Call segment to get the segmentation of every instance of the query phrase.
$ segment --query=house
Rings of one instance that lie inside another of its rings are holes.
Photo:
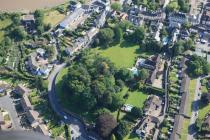
[[[152,116],[157,117],[161,114],[162,108],[162,102],[161,98],[155,95],[151,95],[146,101],[144,107],[144,111],[145,115],[149,115]]]
[[[201,17],[201,24],[208,26],[210,26],[210,2],[205,5],[203,13]]]
[[[149,78],[147,78],[146,83],[149,84],[153,84],[153,83],[156,78],[159,71],[159,67],[161,62],[161,56],[159,55],[155,56],[151,56],[150,58],[146,59],[142,58],[138,58],[136,63],[135,66],[137,68],[144,68],[149,70],[150,74]]]
[[[29,92],[29,89],[28,89],[24,86],[22,84],[18,84],[18,87],[17,85],[14,91],[16,93],[21,95],[26,94]]]
[[[143,121],[138,129],[135,130],[137,131],[135,131],[138,136],[142,139],[152,139],[155,132],[155,128],[157,128],[159,126],[160,122],[158,118],[151,116],[147,116],[147,117],[143,119]]]
[[[63,29],[73,30],[74,29],[81,23],[80,21],[84,18],[85,10],[81,8],[76,9],[73,13],[72,13],[65,18],[59,25],[60,28]]]
[[[170,136],[170,140],[180,140],[180,137],[182,133],[182,127],[184,120],[184,116],[178,114],[178,115],[175,116],[175,118],[173,130],[171,135]]]
[[[176,28],[174,28],[172,32],[172,43],[175,43],[177,40],[178,36],[180,32],[180,30]]]
[[[203,127],[206,127],[210,128],[210,115],[208,114],[204,121],[203,125],[205,126]]]
[[[23,15],[22,17],[22,21],[21,19],[22,24],[28,33],[33,33],[35,28],[35,20],[34,15],[30,14],[26,15]]]
[[[152,29],[152,33],[156,41],[161,41],[160,34],[160,30],[162,29],[163,25],[161,22],[157,21],[152,21],[151,26]]]
[[[52,67],[48,64],[48,61],[45,57],[44,59],[45,51],[45,50],[40,48],[36,50],[36,52],[31,53],[28,59],[28,61],[26,61],[26,65],[31,72],[36,75],[39,75],[48,76],[50,71],[51,71]]]
[[[38,48],[37,50],[36,48],[36,53],[42,57],[44,57],[44,56],[46,52],[44,49],[40,48]]]
[[[99,28],[103,27],[106,21],[107,11],[105,10],[96,18],[95,23],[96,27]]]
[[[201,20],[201,14],[196,14],[198,15],[188,15],[188,20],[191,25],[196,26],[194,25],[199,25]]]
[[[91,29],[86,32],[88,33],[86,33],[89,41],[92,42],[92,41],[99,31],[99,29],[95,27],[92,27]]]
[[[185,13],[177,12],[172,12],[170,13],[169,14],[168,18],[169,22],[169,26],[172,27],[180,28],[181,26],[182,25],[188,21],[187,15]]]
[[[127,112],[131,112],[131,111],[133,107],[133,105],[128,104],[124,104],[122,108],[121,106],[121,110]]]
[[[81,8],[82,6],[80,2],[71,1],[70,4],[70,11],[75,11],[77,9]]]
[[[30,110],[34,108],[33,107],[29,99],[27,94],[23,94],[22,98],[21,99],[21,105],[25,113],[26,112]]]
[[[190,36],[190,32],[188,30],[184,29],[180,31],[180,35],[181,39],[188,39]]]
[[[22,106],[28,121],[29,121],[30,124],[32,128],[36,131],[43,133],[45,135],[49,135],[49,133],[47,127],[43,122],[42,118],[40,118],[39,112],[38,112],[34,110],[33,111],[33,106],[32,106],[27,94],[23,94],[21,101],[21,104]]]

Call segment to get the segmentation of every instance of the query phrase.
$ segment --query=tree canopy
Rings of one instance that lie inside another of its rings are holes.
[[[106,139],[108,139],[108,138],[112,133],[115,128],[116,128],[117,124],[117,122],[115,118],[111,115],[107,113],[100,115],[98,119],[96,121],[96,129],[99,135]]]

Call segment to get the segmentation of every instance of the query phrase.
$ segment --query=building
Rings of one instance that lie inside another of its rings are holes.
[[[29,89],[20,84],[18,84],[18,87],[17,85],[14,91],[16,93],[21,95],[28,94],[29,90]]]
[[[39,113],[40,112],[35,111],[33,108],[33,106],[30,101],[27,94],[23,94],[21,101],[21,105],[30,124],[33,129],[33,130],[43,133],[45,135],[49,135],[48,129],[46,125],[43,122],[42,118],[40,118]]]
[[[77,8],[79,9],[75,9],[75,11],[66,17],[59,25],[60,28],[63,29],[74,30],[80,23],[81,25],[81,21],[86,17],[84,17],[85,13],[85,10],[81,8]]]
[[[96,27],[99,28],[103,27],[104,26],[106,21],[107,11],[105,10],[96,18],[95,23]]]
[[[155,133],[155,129],[159,126],[160,122],[158,118],[151,116],[147,116],[147,117],[143,119],[143,121],[138,129],[135,130],[137,131],[135,131],[138,136],[142,139],[153,139],[154,133]]]
[[[181,26],[182,25],[187,22],[188,22],[188,19],[186,14],[185,13],[177,12],[172,12],[171,14],[170,12],[168,18],[169,22],[169,26],[172,27],[180,28]]]
[[[144,107],[144,111],[145,115],[149,115],[152,116],[157,117],[161,114],[162,106],[162,100],[160,99],[161,98],[155,95],[152,95],[150,96],[149,97],[145,103]]]
[[[76,11],[74,10],[78,9],[82,7],[82,4],[80,2],[70,1],[70,11]]]
[[[35,28],[35,20],[34,15],[29,15],[31,14],[27,15],[23,15],[22,17],[22,21],[21,19],[22,24],[28,33],[33,33]]]
[[[26,61],[26,65],[29,70],[30,70],[32,74],[43,76],[48,76],[52,68],[51,64],[50,66],[48,62],[48,61],[45,57],[45,53],[46,51],[44,49],[40,48],[36,50],[36,52],[31,53],[29,57],[28,56],[28,61]]]
[[[210,2],[205,5],[203,13],[201,17],[201,24],[208,26],[210,26]]]

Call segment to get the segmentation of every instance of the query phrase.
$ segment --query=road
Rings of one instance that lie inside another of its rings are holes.
[[[193,140],[193,137],[196,133],[195,123],[197,118],[198,118],[199,105],[199,101],[201,97],[200,95],[199,97],[200,89],[199,89],[201,85],[200,80],[202,79],[199,77],[196,82],[197,82],[196,85],[194,98],[192,110],[192,114],[189,127],[189,131],[188,135],[187,140]]]
[[[51,73],[48,78],[49,83],[48,88],[48,94],[50,102],[51,105],[56,114],[60,117],[63,122],[70,125],[70,127],[73,132],[74,133],[70,135],[75,139],[88,139],[87,136],[85,128],[83,124],[76,118],[65,112],[59,103],[58,99],[55,92],[55,83],[56,77],[61,70],[66,66],[66,63],[62,63],[64,64],[56,65],[55,64],[54,69]],[[66,118],[68,119],[64,119],[64,116],[68,117]]]
[[[1,107],[7,111],[8,111],[9,114],[13,125],[13,128],[16,130],[23,130],[23,129],[20,123],[20,119],[18,117],[16,110],[14,106],[13,101],[9,96],[10,95],[5,95],[7,96],[0,97],[0,107]]]

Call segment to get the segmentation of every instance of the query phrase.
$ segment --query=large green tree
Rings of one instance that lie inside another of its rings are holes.
[[[99,37],[101,45],[105,47],[107,47],[109,43],[113,41],[114,35],[114,33],[112,29],[110,28],[103,28],[105,29],[101,29],[99,33]]]

